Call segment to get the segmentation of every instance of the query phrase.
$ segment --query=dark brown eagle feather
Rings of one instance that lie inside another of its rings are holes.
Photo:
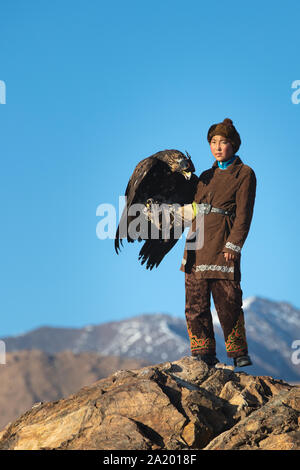
[[[177,204],[183,205],[191,203],[193,201],[198,179],[194,173],[195,168],[189,155],[185,155],[181,152],[177,150],[165,150],[156,153],[140,161],[135,168],[125,190],[126,202],[115,237],[115,249],[118,255],[122,242],[122,238],[127,238],[127,242],[144,241],[141,237],[134,239],[130,237],[127,230],[130,224],[135,218],[135,216],[129,216],[128,211],[131,205],[139,203],[145,205],[148,199],[151,199],[158,203]],[[178,238],[174,238],[174,232],[171,228],[169,240],[165,240],[161,238],[157,239],[145,238],[145,242],[139,253],[139,259],[143,265],[146,261],[146,268],[151,269],[158,266],[166,254],[171,250],[178,240]],[[190,179],[186,179],[184,174],[192,173]]]

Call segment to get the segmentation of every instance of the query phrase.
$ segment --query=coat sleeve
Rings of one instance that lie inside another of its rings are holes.
[[[229,235],[226,241],[226,243],[222,251],[230,253],[239,254],[247,237],[250,227],[253,214],[254,205],[256,193],[256,177],[254,172],[251,168],[242,179],[236,194],[236,215]]]

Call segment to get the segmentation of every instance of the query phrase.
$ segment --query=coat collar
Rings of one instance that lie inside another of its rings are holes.
[[[219,170],[222,172],[230,173],[232,174],[240,170],[243,163],[239,156],[237,155],[233,162],[224,170],[222,169]],[[217,160],[215,161],[212,167],[215,171],[215,169],[219,169]]]

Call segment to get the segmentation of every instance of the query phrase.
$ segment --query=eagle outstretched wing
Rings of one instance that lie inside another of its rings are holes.
[[[150,156],[140,161],[135,168],[133,173],[129,181],[125,193],[126,198],[127,196],[127,202],[128,208],[132,204],[140,185],[144,179],[158,162],[155,156]]]
[[[142,201],[138,201],[138,189],[140,184],[152,168],[152,167],[156,165],[157,161],[154,156],[150,156],[140,161],[135,168],[131,177],[130,178],[125,191],[126,201],[126,205],[123,211],[117,230],[115,238],[115,249],[118,255],[123,237],[120,238],[120,228],[123,227],[123,232],[125,230],[126,237],[128,242],[135,241],[128,235],[128,228],[129,222],[133,219],[128,220],[128,210],[133,203],[144,202]]]
[[[164,239],[161,232],[159,238],[151,238],[151,226],[152,222],[147,219],[145,213],[139,215],[139,219],[143,221],[147,228],[147,237],[140,233],[133,237],[129,229],[131,223],[137,221],[137,216],[129,210],[136,204],[146,208],[148,199],[158,204],[178,204],[182,205],[192,203],[197,185],[198,179],[194,173],[195,169],[191,157],[177,150],[165,150],[156,153],[140,161],[135,168],[125,190],[126,202],[116,233],[115,240],[115,248],[117,255],[122,244],[122,239],[126,238],[128,242],[141,241],[145,241],[139,253],[139,259],[142,264],[146,263],[146,268],[151,270],[154,266],[158,266],[166,254],[171,250],[178,240],[178,236],[174,238],[174,227],[171,227],[168,239]]]

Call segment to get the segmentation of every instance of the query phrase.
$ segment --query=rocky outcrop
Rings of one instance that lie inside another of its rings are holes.
[[[185,357],[180,360],[132,370],[121,370],[108,377],[83,388],[79,392],[59,401],[38,404],[0,432],[0,449],[98,449],[105,450],[208,449],[299,449],[300,388],[266,376],[257,377],[241,372],[236,372],[230,367],[209,367],[203,362],[190,357]]]
[[[275,396],[263,406],[235,425],[228,431],[215,438],[206,448],[209,450],[235,450],[240,449],[249,450],[253,449],[272,450],[291,450],[300,449],[300,432],[299,428],[300,420],[300,388],[296,387],[290,390],[284,390]]]
[[[65,351],[55,354],[48,354],[38,350],[26,350],[6,353],[6,364],[0,365],[0,377],[1,381],[0,392],[0,430],[31,407],[34,403],[58,400],[68,396],[81,388],[107,376],[121,369],[128,369],[146,366],[149,362],[139,360],[132,358],[124,358],[113,356],[102,356],[94,352],[88,352],[77,354],[70,351]]]

